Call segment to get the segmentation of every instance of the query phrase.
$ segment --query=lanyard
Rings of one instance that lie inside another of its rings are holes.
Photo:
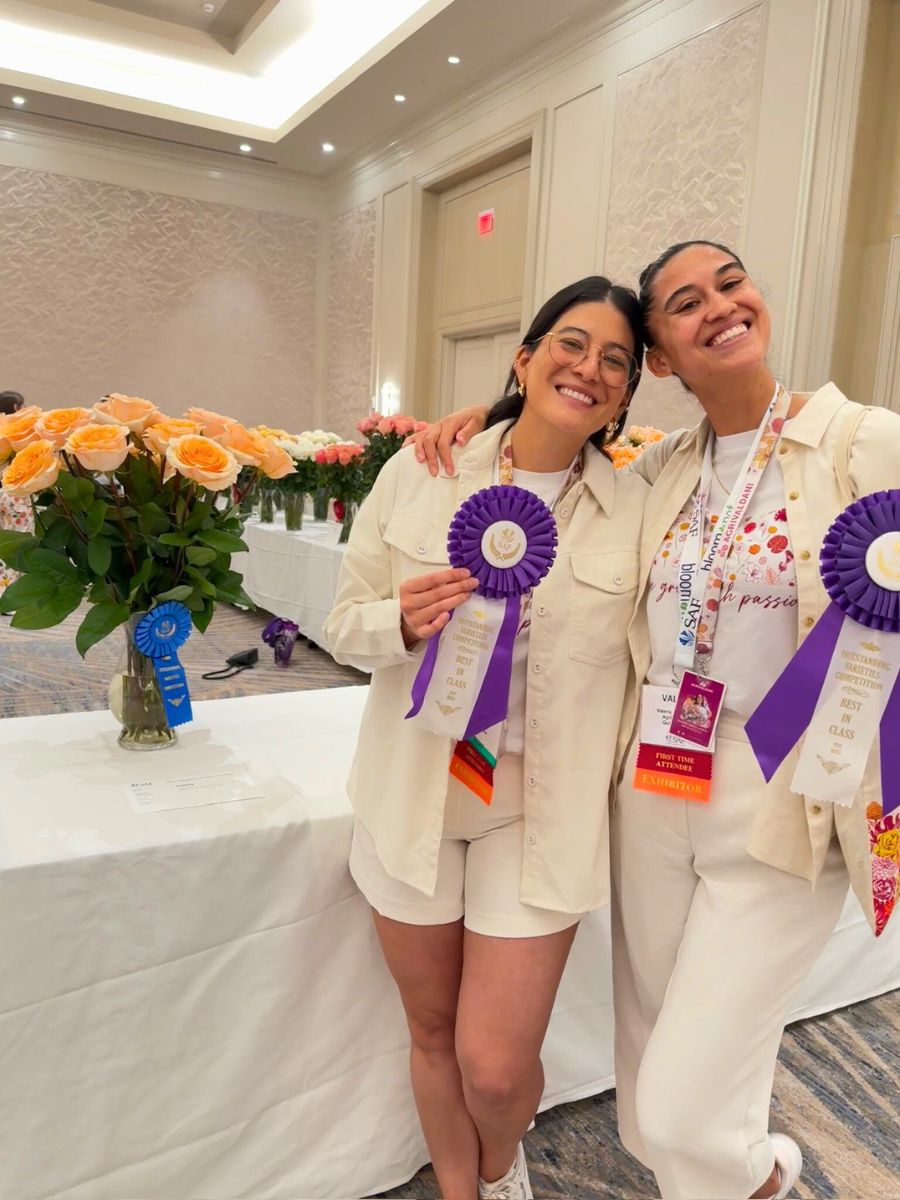
[[[700,480],[678,569],[679,629],[675,647],[674,662],[676,678],[685,669],[696,667],[703,675],[708,671],[720,604],[713,594],[721,591],[727,559],[737,532],[779,438],[791,397],[781,383],[776,383],[775,391],[758,429],[754,440],[707,544],[703,544],[705,514],[712,483],[712,461],[713,433],[707,440]]]

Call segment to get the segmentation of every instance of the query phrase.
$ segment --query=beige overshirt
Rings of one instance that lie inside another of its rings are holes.
[[[838,457],[842,454],[853,497],[900,486],[900,416],[878,406],[865,409],[847,454],[842,435],[850,418],[862,408],[848,400],[831,382],[812,394],[798,414],[786,424],[776,455],[783,474],[788,527],[795,558],[798,600],[798,647],[829,603],[818,569],[818,556],[826,531],[847,504],[838,482]],[[831,839],[836,829],[856,894],[874,929],[866,805],[881,798],[877,740],[853,808],[818,803],[790,792],[789,785],[800,750],[795,748],[766,788],[748,841],[748,852],[762,861],[815,882]],[[648,449],[633,468],[653,485],[647,505],[641,543],[638,607],[629,630],[629,641],[638,681],[646,678],[651,656],[647,617],[647,588],[652,562],[667,531],[699,483],[701,464],[711,425],[705,418],[695,429],[675,433]],[[639,688],[629,688],[618,751],[622,760],[637,724]],[[756,652],[753,646],[746,646],[748,656]]]
[[[559,542],[554,566],[534,591],[527,661],[524,846],[520,900],[538,907],[572,913],[587,911],[609,901],[608,798],[630,661],[626,634],[637,594],[640,528],[648,487],[640,477],[615,471],[608,459],[588,444],[583,474],[555,505]],[[354,811],[371,834],[383,865],[393,877],[433,896],[453,741],[424,731],[404,719],[425,643],[407,652],[400,631],[399,585],[406,578],[448,568],[446,545],[450,521],[463,500],[492,483],[501,437],[509,422],[487,429],[455,456],[459,475],[432,477],[407,449],[389,460],[356,518],[341,571],[334,609],[325,623],[326,641],[336,660],[373,673],[348,786]]]

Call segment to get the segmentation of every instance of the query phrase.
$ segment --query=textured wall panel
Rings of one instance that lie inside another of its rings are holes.
[[[356,436],[355,424],[371,407],[371,360],[372,350],[376,215],[375,202],[370,202],[343,214],[331,222],[328,307],[328,357],[325,375],[324,420],[327,427],[345,435]]]
[[[760,90],[761,11],[758,7],[729,20],[719,26],[623,74],[618,81],[613,162],[604,269],[614,277],[635,285],[641,268],[671,243],[697,236],[742,248],[742,225]],[[699,411],[695,402],[686,398],[677,383],[663,383],[645,378],[634,404],[635,419],[670,429],[696,421]]]
[[[91,403],[107,390],[143,395],[174,415],[193,403],[235,414],[247,422],[261,421],[293,428],[306,427],[313,416],[317,230],[316,221],[220,205],[31,170],[0,167],[0,388],[15,388],[42,406]]]

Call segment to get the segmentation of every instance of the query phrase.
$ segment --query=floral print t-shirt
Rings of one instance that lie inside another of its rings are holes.
[[[33,516],[30,502],[26,499],[18,499],[10,496],[0,487],[0,528],[23,532],[31,532],[33,528]],[[0,561],[0,592],[4,591],[6,587],[19,578],[19,573],[13,570]]]
[[[748,718],[795,652],[797,645],[797,587],[784,501],[783,476],[774,456],[764,471],[728,557],[721,594],[717,599],[719,613],[709,674],[726,684],[724,709],[743,718]],[[652,565],[648,591],[648,613],[651,647],[650,684],[672,684],[674,648],[679,627],[677,575],[694,500],[692,496],[663,540]],[[706,544],[755,436],[756,430],[716,439],[713,454],[714,471],[703,538]]]

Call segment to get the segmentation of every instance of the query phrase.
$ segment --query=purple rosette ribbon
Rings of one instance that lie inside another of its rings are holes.
[[[831,601],[807,638],[746,723],[746,732],[766,780],[770,779],[811,723],[821,701],[828,699],[822,692],[847,621],[856,623],[863,640],[855,644],[874,656],[880,652],[872,633],[895,638],[900,632],[900,489],[873,493],[856,500],[835,519],[825,536],[819,559],[820,574]],[[895,680],[880,715],[880,749],[884,815],[900,807],[900,684]],[[863,706],[860,701],[868,701],[864,667],[859,682],[844,674],[845,707],[852,712]],[[826,770],[844,770],[843,766],[820,757]],[[874,679],[880,670],[868,672]]]
[[[514,642],[519,623],[522,596],[534,588],[549,571],[555,558],[557,542],[556,524],[548,506],[536,494],[516,486],[503,485],[480,490],[463,503],[452,520],[448,536],[448,555],[452,568],[467,568],[478,581],[478,587],[468,602],[453,612],[441,634],[430,639],[411,691],[412,707],[406,715],[410,719],[421,712],[431,685],[442,644],[454,620],[479,597],[484,598],[481,607],[501,602],[502,617],[483,677],[474,697],[465,696],[457,707],[452,684],[446,702],[437,706],[446,717],[461,713],[467,716],[465,727],[457,736],[467,739],[506,719]]]

